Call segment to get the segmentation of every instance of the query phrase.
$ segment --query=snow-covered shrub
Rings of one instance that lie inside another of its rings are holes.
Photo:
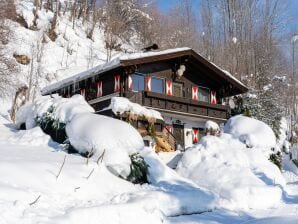
[[[269,159],[272,163],[274,163],[281,171],[282,165],[282,156],[280,152],[275,153],[277,154],[274,153],[270,154]]]
[[[252,148],[253,147],[263,147],[269,149],[274,148],[276,144],[276,138],[271,128],[263,122],[260,121],[253,118],[248,117],[240,115],[238,115],[229,119],[224,127],[224,132],[230,134],[234,137],[238,139],[242,142],[248,147]]]
[[[37,125],[46,133],[50,135],[52,139],[59,143],[70,143],[69,150],[74,150],[87,157],[94,155],[95,160],[100,157],[104,152],[103,161],[112,173],[123,178],[130,176],[130,180],[134,182],[146,182],[146,164],[141,156],[134,154],[141,151],[144,146],[143,140],[137,130],[125,122],[115,119],[100,115],[93,114],[94,110],[85,100],[81,95],[75,95],[70,98],[64,98],[57,96],[52,97],[48,96],[42,97],[32,103],[21,108],[16,119],[21,123],[26,123],[27,128],[33,127]]]
[[[36,117],[36,123],[46,134],[50,135],[53,140],[61,144],[66,142],[67,138],[66,132],[65,129],[66,124],[54,119],[53,110],[55,109],[52,107],[50,107],[46,113],[45,113],[40,117]]]
[[[267,156],[260,150],[254,148],[249,150],[246,145],[228,134],[223,134],[219,137],[213,136],[206,136],[201,139],[200,143],[192,147],[185,152],[176,169],[181,176],[191,179],[199,186],[208,189],[219,196],[218,201],[219,206],[223,206],[229,208],[262,208],[274,206],[279,202],[282,196],[282,191],[279,186],[284,186],[285,182],[279,169],[274,164],[269,161]]]
[[[128,180],[133,183],[138,184],[148,183],[147,174],[148,176],[148,166],[143,157],[138,153],[134,153],[129,156],[131,160],[131,167],[130,165],[131,171],[127,179]]]
[[[123,121],[111,118],[106,116],[89,113],[82,113],[73,117],[71,121],[66,124],[66,132],[72,146],[81,153],[93,153],[96,159],[105,151],[103,160],[112,173],[125,178],[130,174],[130,170],[131,160],[129,156],[142,150],[144,146],[143,139],[135,128]]]
[[[216,136],[220,134],[220,129],[217,123],[214,122],[210,120],[208,120],[205,124],[205,131],[207,135],[211,135]]]

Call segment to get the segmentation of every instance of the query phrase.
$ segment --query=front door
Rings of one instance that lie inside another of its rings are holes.
[[[183,148],[184,148],[184,125],[177,124],[173,124],[173,134],[176,140],[177,146],[179,150],[178,144],[179,145]]]

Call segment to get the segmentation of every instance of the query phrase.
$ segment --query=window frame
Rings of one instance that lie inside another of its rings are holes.
[[[183,99],[184,95],[183,92],[184,84],[179,82],[172,82],[172,96],[178,97],[182,97]],[[180,96],[175,96],[174,93],[175,93],[174,88],[175,85],[178,86],[182,87],[181,88],[180,92]]]
[[[198,101],[210,103],[211,101],[210,100],[211,92],[210,88],[202,86],[198,86]],[[208,99],[207,97],[208,101],[205,101],[201,100],[199,93],[200,95],[200,89],[203,89],[208,90]]]
[[[133,92],[137,92],[144,91],[145,89],[146,84],[145,81],[146,83],[145,79],[146,75],[142,73],[134,72],[135,73],[131,74],[132,78],[132,87],[131,91]],[[134,86],[133,78],[134,76],[138,76],[143,77],[143,89],[139,90],[141,89],[136,90],[134,89],[135,85]]]
[[[151,92],[161,94],[165,94],[166,85],[165,78],[161,77],[153,76],[151,76]],[[162,88],[162,92],[153,91],[153,79],[157,80],[161,80],[162,81],[162,85],[161,85],[163,89]]]

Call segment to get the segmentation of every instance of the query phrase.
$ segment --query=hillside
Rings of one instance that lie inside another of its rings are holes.
[[[48,84],[68,77],[106,62],[111,59],[107,55],[108,53],[112,57],[122,52],[134,52],[141,46],[140,41],[136,32],[132,31],[133,38],[126,40],[117,37],[118,47],[114,49],[107,49],[104,23],[97,21],[95,25],[92,19],[93,12],[89,14],[88,20],[76,17],[72,19],[72,9],[71,7],[72,1],[58,1],[61,3],[59,12],[56,16],[56,8],[48,9],[46,3],[37,8],[34,0],[17,0],[16,4],[17,20],[7,20],[12,34],[4,50],[7,57],[16,62],[17,66],[17,70],[14,75],[10,75],[13,80],[13,86],[10,86],[12,90],[5,99],[1,98],[6,107],[1,109],[2,113],[6,113],[10,106],[14,93],[18,87],[26,85],[30,90],[30,99],[32,99],[40,94],[39,90]],[[147,13],[141,12],[137,12],[146,19],[149,19]],[[90,37],[90,30],[93,29],[92,37]]]

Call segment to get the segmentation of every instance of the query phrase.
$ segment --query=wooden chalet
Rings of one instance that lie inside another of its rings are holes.
[[[189,48],[179,48],[156,52],[149,52],[123,55],[107,63],[48,86],[42,90],[42,94],[45,95],[57,93],[62,96],[67,97],[77,94],[82,94],[97,113],[115,117],[111,111],[106,109],[110,104],[111,98],[115,96],[120,96],[128,98],[131,101],[152,109],[159,111],[164,118],[164,122],[156,122],[155,127],[156,131],[162,134],[174,149],[178,144],[183,148],[188,147],[195,143],[197,143],[204,133],[203,129],[206,121],[211,120],[221,123],[225,121],[229,115],[229,107],[226,101],[227,97],[243,93],[249,89],[227,72],[221,69],[201,56],[193,50]],[[140,131],[145,129],[149,125],[144,121],[134,121],[133,124]]]

